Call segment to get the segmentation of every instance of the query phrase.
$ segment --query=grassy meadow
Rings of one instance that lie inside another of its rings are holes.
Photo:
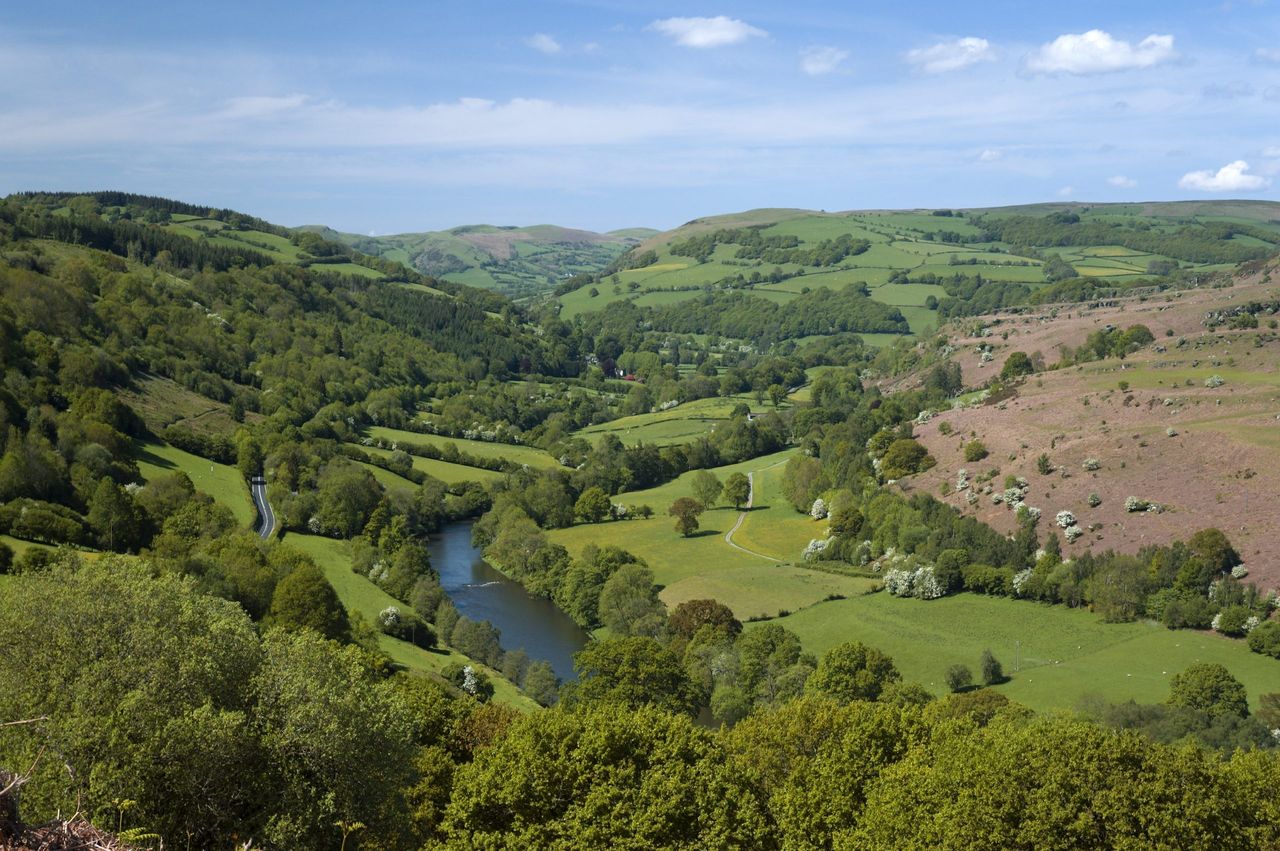
[[[238,522],[245,526],[251,526],[256,516],[247,484],[235,466],[220,464],[166,444],[150,441],[138,441],[137,446],[138,468],[145,482],[158,476],[180,470],[189,477],[197,489],[210,495],[218,502],[230,508]]]

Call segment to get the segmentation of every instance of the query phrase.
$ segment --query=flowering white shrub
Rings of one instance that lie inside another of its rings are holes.
[[[1246,634],[1253,631],[1262,621],[1260,617],[1256,615],[1251,615],[1244,621],[1243,628]]]
[[[1079,526],[1072,526],[1065,529],[1064,535],[1068,543],[1073,543],[1085,533]]]
[[[914,571],[897,568],[893,568],[884,572],[883,579],[885,590],[893,596],[910,596],[914,579]]]
[[[478,690],[478,680],[472,666],[468,665],[463,668],[463,676],[462,689],[471,695],[475,695]]]
[[[1125,499],[1124,504],[1126,511],[1131,513],[1145,511],[1151,506],[1148,501],[1140,499],[1134,496],[1130,496]]]
[[[1055,519],[1060,528],[1067,529],[1076,526],[1077,521],[1073,513],[1067,510],[1064,510],[1057,513]]]
[[[810,561],[820,559],[830,545],[832,539],[812,539],[803,551],[803,560]]]
[[[680,404],[678,400],[673,399],[663,403],[658,406],[658,411],[666,411],[672,409]]]
[[[928,423],[934,416],[934,412],[926,409],[919,412],[914,422],[921,425]]]
[[[976,505],[979,500],[978,494],[972,491],[967,492],[966,500],[970,506]]]
[[[400,623],[401,615],[399,608],[395,606],[388,606],[381,611],[378,616],[378,621],[380,626],[385,629],[393,628]]]
[[[1166,436],[1171,437],[1177,436],[1178,432],[1171,426],[1166,429]]]
[[[828,517],[828,508],[824,500],[819,497],[814,502],[809,513],[814,520],[821,520]]]
[[[1246,577],[1250,571],[1242,564],[1232,568],[1231,573],[1232,577],[1238,579],[1242,579]]]
[[[969,482],[967,470],[962,468],[958,472],[955,487],[955,491],[963,491],[969,489]]]
[[[1225,380],[1219,375],[1213,374],[1204,381],[1205,387],[1210,388],[1216,388],[1226,384]]]
[[[1015,595],[1021,595],[1022,590],[1033,573],[1032,569],[1028,568],[1018,572],[1014,576],[1012,582]]]
[[[913,591],[915,596],[921,599],[936,599],[944,596],[945,592],[944,588],[936,578],[933,566],[922,566],[916,570],[913,576]]]
[[[1087,471],[1096,471],[1100,469],[1101,464],[1099,459],[1093,458],[1086,458],[1082,465],[1083,469]]]
[[[321,522],[317,516],[312,516],[307,522],[307,527],[310,532],[314,534],[320,534],[322,530],[322,526]]]
[[[1215,631],[1220,631],[1222,615],[1223,614],[1219,613],[1215,614],[1211,621],[1211,628]]]
[[[1090,493],[1087,500],[1088,504],[1092,507],[1098,507],[1102,501],[1100,496],[1096,493]]]

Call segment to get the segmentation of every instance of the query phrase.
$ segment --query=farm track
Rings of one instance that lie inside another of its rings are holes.
[[[777,563],[783,563],[780,559],[751,550],[736,543],[732,539],[734,534],[740,529],[753,505],[755,492],[754,487],[754,470],[747,474],[749,486],[749,493],[745,509],[741,511],[734,525],[724,536],[725,543],[734,548],[745,553]],[[786,462],[781,461],[760,470],[770,469]]]

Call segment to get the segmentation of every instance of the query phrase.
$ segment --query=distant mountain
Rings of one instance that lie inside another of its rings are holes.
[[[649,228],[633,228],[604,233],[547,225],[523,227],[503,227],[487,225],[469,225],[438,232],[409,233],[386,236],[366,236],[339,232],[326,227],[310,226],[303,228],[371,255],[397,261],[437,278],[495,290],[516,298],[532,296],[552,290],[562,279],[581,274],[597,274],[611,265],[624,252],[660,232]]]

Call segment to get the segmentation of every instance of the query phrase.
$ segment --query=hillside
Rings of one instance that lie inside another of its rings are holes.
[[[546,225],[523,227],[499,227],[488,225],[469,225],[442,231],[379,236],[361,236],[316,226],[302,227],[367,254],[390,259],[432,276],[458,283],[495,290],[517,299],[550,291],[563,279],[577,275],[598,273],[612,264],[624,252],[658,232],[640,227],[603,233]]]
[[[1274,464],[1280,441],[1280,335],[1276,329],[1280,300],[1280,271],[1274,266],[1234,276],[1226,286],[969,319],[943,329],[966,385],[974,386],[997,377],[1011,353],[1022,352],[1047,368],[1022,378],[991,398],[938,411],[914,432],[938,463],[933,469],[903,481],[904,488],[933,492],[964,513],[1009,533],[1018,527],[1012,510],[995,500],[1008,476],[1025,478],[1031,486],[1022,499],[1048,519],[1069,510],[1088,533],[1063,548],[1066,553],[1113,548],[1125,552],[1177,539],[1191,525],[1227,529],[1252,579],[1264,587],[1280,589],[1280,556],[1272,545],[1280,525],[1270,507],[1276,499]],[[1121,357],[1106,352],[1099,358],[1091,351],[1102,337],[1137,325],[1149,329],[1154,339]],[[973,438],[983,442],[990,457],[966,463],[962,447]],[[1129,496],[1157,506],[1156,510],[1126,510]],[[955,489],[962,469],[975,484],[963,492]],[[1036,463],[1043,454],[1053,469],[1046,475]],[[892,385],[901,389],[913,383],[908,379]]]
[[[823,286],[835,291],[865,283],[871,299],[898,310],[916,335],[936,326],[948,316],[982,313],[994,307],[1033,302],[1051,285],[1087,287],[1110,292],[1154,279],[1184,278],[1233,268],[1235,264],[1265,256],[1280,247],[1280,203],[1223,201],[1134,204],[1045,204],[991,209],[823,212],[789,209],[765,209],[698,219],[644,241],[620,259],[613,270],[558,296],[560,315],[567,318],[600,311],[621,299],[641,308],[667,307],[711,293],[735,290],[782,305]],[[883,344],[893,336],[868,335],[868,342]]]

